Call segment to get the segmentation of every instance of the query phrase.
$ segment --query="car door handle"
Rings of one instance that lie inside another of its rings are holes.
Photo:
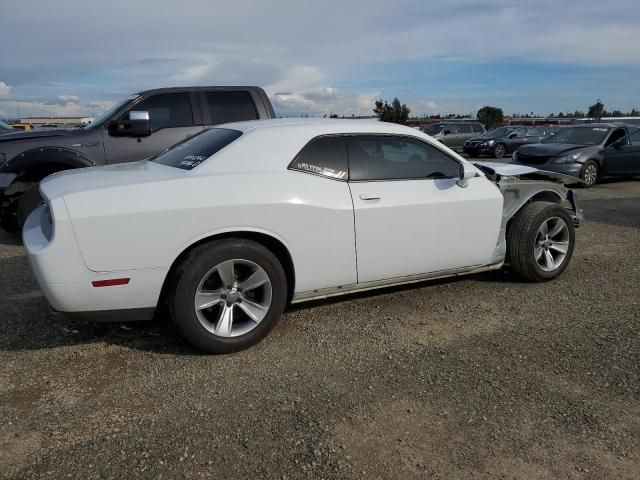
[[[363,193],[359,195],[359,197],[361,200],[370,201],[380,200],[382,196],[374,194]]]

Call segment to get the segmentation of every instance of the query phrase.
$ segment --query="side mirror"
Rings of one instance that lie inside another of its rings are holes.
[[[448,135],[452,133],[450,130],[445,130],[441,133],[443,133],[443,135]]]
[[[462,162],[459,166],[459,179],[456,184],[462,188],[467,187],[471,178],[475,177],[477,171],[473,167]]]
[[[510,139],[517,138],[518,135],[516,133],[512,133],[507,137]]]
[[[145,111],[130,111],[122,121],[112,121],[109,125],[108,130],[110,135],[115,136],[144,137],[151,135],[151,127],[149,115],[149,112]]]

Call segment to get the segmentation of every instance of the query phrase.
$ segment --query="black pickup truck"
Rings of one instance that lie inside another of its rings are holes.
[[[86,127],[64,130],[33,131],[10,133],[0,136],[0,227],[6,230],[14,230],[21,227],[28,215],[40,202],[38,184],[45,176],[63,170],[99,165],[137,161],[154,155],[211,125],[237,121],[272,118],[276,115],[264,90],[258,87],[226,87],[195,87],[154,89],[137,93],[118,103]]]

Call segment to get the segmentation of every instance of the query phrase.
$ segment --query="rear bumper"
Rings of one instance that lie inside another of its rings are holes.
[[[78,321],[87,322],[107,323],[116,322],[147,321],[153,319],[155,312],[155,308],[121,309],[117,310],[95,311],[71,312],[61,312],[56,310],[50,305],[50,312],[55,316]]]
[[[53,310],[71,315],[106,317],[105,312],[112,312],[121,321],[142,319],[138,312],[133,318],[125,311],[144,309],[154,310],[158,302],[162,286],[167,273],[166,269],[153,269],[99,272],[95,272],[87,268],[80,252],[70,223],[58,204],[55,210],[57,214],[54,231],[48,240],[41,227],[41,218],[43,214],[43,207],[39,207],[28,217],[23,229],[23,242],[32,271],[40,288]],[[102,287],[95,287],[92,282],[98,280],[106,280],[125,277],[130,279],[127,284]],[[122,315],[116,314],[119,310]]]

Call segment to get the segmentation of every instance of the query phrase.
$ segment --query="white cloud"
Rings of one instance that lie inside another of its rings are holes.
[[[81,99],[77,96],[73,95],[59,95],[57,98],[61,101],[67,103],[77,102],[77,101]]]
[[[10,95],[11,87],[3,81],[0,81],[0,98],[8,97]]]

